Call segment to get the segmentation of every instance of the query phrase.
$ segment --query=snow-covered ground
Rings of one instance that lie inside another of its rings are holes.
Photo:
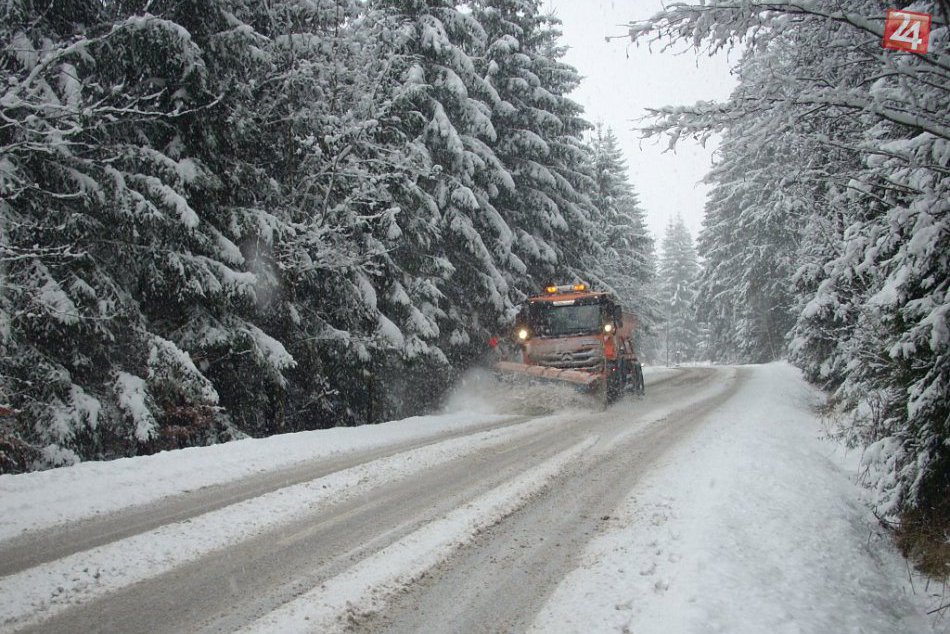
[[[583,554],[580,567],[564,579],[534,623],[536,632],[649,632],[917,633],[950,631],[947,617],[925,615],[928,608],[938,604],[943,588],[926,587],[912,577],[862,502],[862,492],[855,482],[857,457],[820,438],[822,430],[811,409],[817,396],[789,365],[776,364],[741,369],[750,376],[735,395],[711,414],[698,433],[673,451],[634,489]],[[351,467],[331,474],[0,578],[0,631],[9,631],[197,558],[381,485],[493,446],[502,447],[554,424],[565,413],[446,439]],[[0,477],[0,544],[23,533],[153,501],[170,495],[292,465],[311,458],[396,445],[506,420],[472,398],[455,400],[464,411],[367,427],[309,432],[105,463],[89,463],[42,473]],[[472,540],[477,533],[524,504],[588,449],[590,442],[580,442],[357,563],[340,576],[252,624],[253,631],[291,631],[333,627],[340,612],[355,607],[384,610],[385,598]],[[649,369],[649,383],[677,372],[669,369]]]
[[[629,496],[611,527],[588,546],[582,566],[564,580],[535,623],[533,631],[671,633],[898,633],[950,632],[950,617],[924,615],[948,593],[911,573],[862,501],[864,493],[856,484],[857,456],[826,440],[811,408],[818,397],[802,380],[798,371],[784,363],[746,368],[753,375],[737,396],[717,410],[691,442],[674,452]]]

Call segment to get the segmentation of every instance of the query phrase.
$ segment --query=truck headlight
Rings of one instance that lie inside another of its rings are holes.
[[[614,328],[613,324],[611,323],[608,323],[603,326],[604,332],[609,333],[613,332]]]

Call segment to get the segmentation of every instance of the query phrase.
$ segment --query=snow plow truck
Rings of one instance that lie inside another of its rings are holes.
[[[519,313],[511,338],[518,348],[514,358],[495,362],[494,370],[503,375],[517,375],[572,384],[589,393],[604,407],[617,399],[626,391],[639,395],[644,393],[643,371],[634,347],[634,335],[637,324],[636,316],[623,311],[616,299],[607,292],[590,290],[587,284],[579,283],[562,286],[547,286],[542,294],[527,298]]]

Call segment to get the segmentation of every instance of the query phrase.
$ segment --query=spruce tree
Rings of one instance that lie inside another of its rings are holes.
[[[558,22],[554,17],[542,15],[538,0],[484,0],[474,3],[474,14],[484,27],[487,39],[486,55],[478,62],[487,82],[497,138],[492,147],[512,176],[511,186],[499,190],[495,207],[513,231],[512,251],[516,259],[515,268],[522,293],[532,293],[545,283],[584,275],[597,249],[595,214],[587,195],[592,183],[589,172],[590,153],[579,142],[588,124],[579,118],[580,107],[567,96],[580,80],[576,70],[560,61],[563,51],[557,47]]]
[[[611,129],[598,126],[592,140],[594,179],[596,187],[592,194],[592,201],[598,212],[600,234],[604,236],[604,252],[600,267],[605,281],[615,290],[622,304],[636,313],[646,333],[654,335],[660,313],[655,294],[656,260],[653,238],[646,227],[645,215],[633,186],[629,181],[627,165],[615,134]]]
[[[496,138],[485,97],[486,85],[477,73],[472,56],[484,47],[484,33],[475,19],[449,2],[379,2],[370,3],[354,27],[372,35],[376,58],[387,61],[378,80],[377,145],[382,151],[377,161],[395,166],[381,183],[389,195],[390,221],[383,232],[372,233],[387,250],[374,274],[366,276],[363,289],[372,291],[375,301],[377,342],[389,346],[392,352],[380,356],[353,382],[367,393],[383,395],[375,415],[414,412],[431,405],[454,377],[453,372],[484,351],[490,333],[497,332],[501,316],[512,313],[510,231],[491,204],[499,188],[510,186],[510,176],[488,146]]]
[[[789,177],[783,167],[803,149],[795,137],[785,137],[768,146],[751,148],[727,134],[720,151],[720,162],[706,177],[714,186],[706,205],[702,229],[698,242],[698,252],[705,264],[698,288],[698,308],[709,326],[709,352],[713,360],[731,362],[766,362],[783,357],[786,336],[793,323],[791,312],[791,277],[798,267],[797,255],[799,224],[807,203],[793,191],[779,185]]]
[[[30,4],[6,4],[2,21],[5,40],[15,44],[3,52],[5,130],[3,141],[7,167],[3,183],[4,311],[3,398],[19,413],[6,431],[20,445],[12,468],[70,463],[82,457],[110,457],[170,443],[210,441],[229,433],[227,420],[216,412],[219,395],[175,337],[169,320],[150,317],[148,303],[245,303],[253,292],[253,278],[240,269],[240,252],[214,222],[207,221],[197,201],[215,189],[215,177],[200,160],[181,148],[185,129],[216,103],[201,49],[182,26],[159,15],[126,14],[122,5],[74,2],[70,11],[36,12]],[[172,308],[164,316],[179,320],[184,316]]]
[[[660,334],[667,365],[696,360],[699,352],[701,329],[695,313],[696,284],[700,271],[695,248],[688,229],[680,216],[679,214],[669,222],[661,244],[661,253],[659,267],[659,291],[663,321]]]

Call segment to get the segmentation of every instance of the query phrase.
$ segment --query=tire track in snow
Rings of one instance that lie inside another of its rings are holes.
[[[349,615],[377,610],[387,597],[396,593],[451,556],[454,551],[473,540],[481,531],[497,523],[520,508],[533,496],[545,488],[550,481],[597,442],[597,437],[592,437],[578,443],[513,480],[509,481],[456,510],[401,539],[374,555],[363,560],[348,570],[269,614],[242,630],[242,634],[263,634],[289,632],[325,632],[344,630]]]

